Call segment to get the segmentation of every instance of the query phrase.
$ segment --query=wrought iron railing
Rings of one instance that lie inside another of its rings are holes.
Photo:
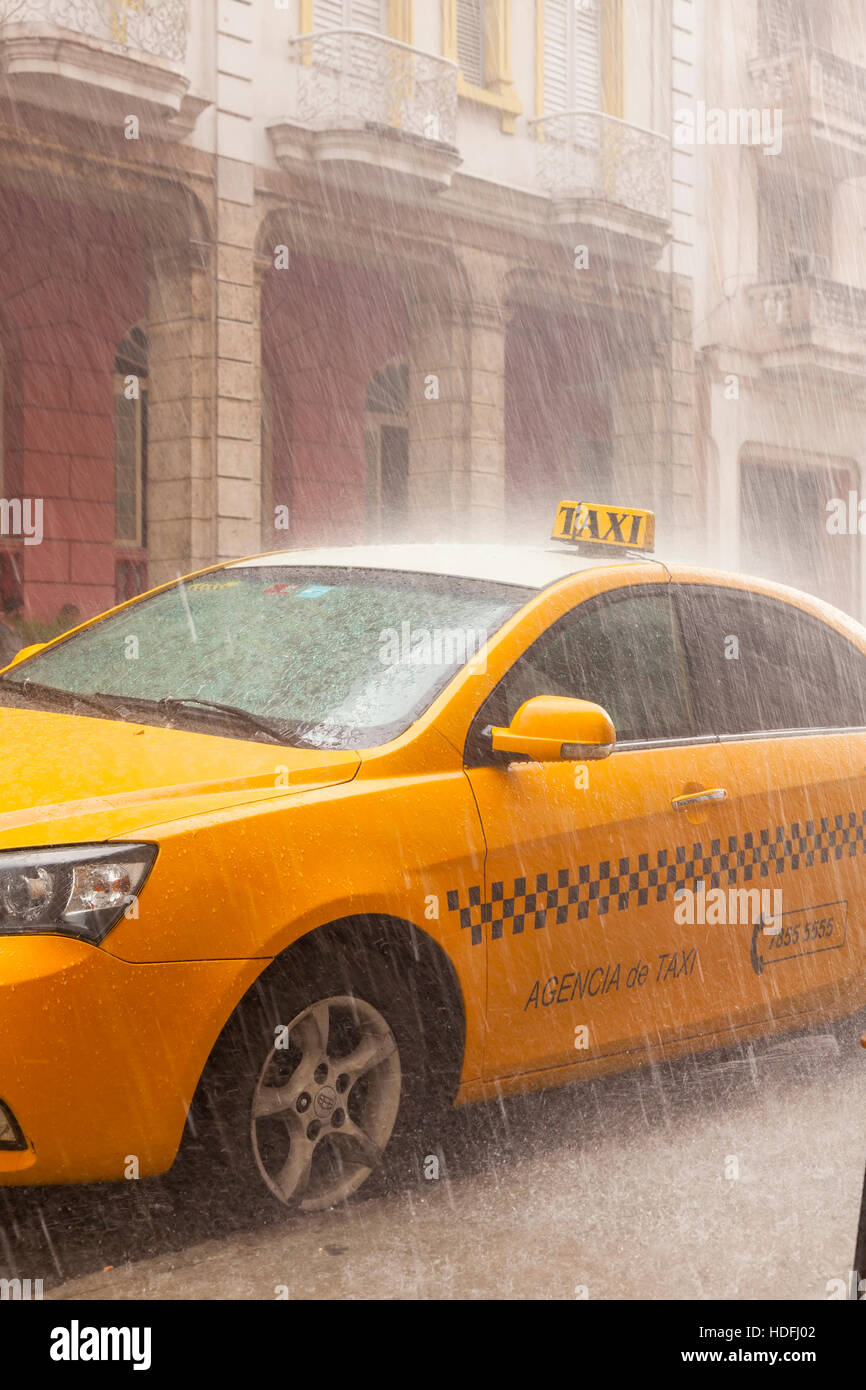
[[[301,123],[315,129],[390,129],[407,135],[455,146],[457,135],[457,64],[437,55],[427,53],[373,31],[345,27],[303,35],[290,42],[292,56],[298,65],[297,115]]]
[[[827,50],[804,45],[786,52],[759,57],[749,65],[758,98],[763,105],[784,107],[804,102],[826,112],[834,113],[856,124],[866,125],[866,68]]]
[[[7,26],[42,23],[83,35],[114,47],[119,51],[138,51],[178,63],[183,61],[186,53],[189,0],[0,0],[0,38]]]
[[[828,279],[806,277],[800,280],[754,287],[749,291],[762,333],[775,333],[786,338],[808,335],[815,331],[836,333],[845,338],[860,340],[866,353],[866,290]]]
[[[667,220],[670,215],[670,142],[667,136],[626,122],[597,110],[581,109],[535,119],[528,123],[537,143],[537,181],[544,191],[556,198],[591,198],[609,201],[636,212]]]

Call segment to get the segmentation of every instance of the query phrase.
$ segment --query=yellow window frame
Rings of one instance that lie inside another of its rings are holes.
[[[485,0],[485,68],[488,80],[483,88],[467,82],[462,72],[458,71],[458,96],[498,110],[501,114],[501,128],[506,133],[514,133],[516,117],[522,113],[523,107],[515,89],[510,68],[511,56],[511,0]],[[443,57],[458,62],[457,25],[457,0],[442,0],[442,45]]]

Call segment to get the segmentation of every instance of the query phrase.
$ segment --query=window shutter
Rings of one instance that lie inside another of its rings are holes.
[[[546,0],[544,16],[544,111],[549,114],[586,107],[595,110],[601,108],[601,71],[600,14],[596,0],[588,4],[583,0]]]
[[[313,31],[331,28],[364,28],[382,32],[385,28],[385,0],[314,0],[313,13]]]
[[[486,0],[457,0],[457,31],[458,63],[467,83],[483,88],[485,80],[485,66],[484,59],[485,37],[484,12]]]
[[[578,3],[571,6],[573,17],[572,62],[572,101],[575,108],[586,107],[597,111],[601,105],[601,59],[599,10],[594,0],[592,4]]]
[[[345,7],[348,11],[348,17],[346,22],[348,27],[369,29],[381,33],[385,27],[382,0],[349,0]]]
[[[314,0],[313,11],[313,31],[316,32],[323,29],[346,27],[348,22],[345,13],[348,7],[344,0]]]
[[[569,73],[568,12],[570,0],[546,0],[544,14],[544,112],[549,113],[563,112],[569,108]]]
[[[331,28],[365,28],[381,32],[385,29],[384,0],[314,0],[313,13],[313,31]]]

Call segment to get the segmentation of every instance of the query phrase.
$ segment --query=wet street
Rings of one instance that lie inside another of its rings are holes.
[[[418,1173],[390,1192],[310,1217],[276,1214],[252,1225],[235,1215],[217,1192],[173,1178],[114,1187],[0,1192],[0,1276],[45,1279],[46,1296],[62,1299],[388,1298],[427,1299],[827,1299],[850,1270],[866,1150],[866,1053],[857,1044],[866,1021],[862,1015],[826,1033],[778,1041],[745,1054],[728,1052],[453,1113],[441,1130],[438,1179],[418,1155]]]

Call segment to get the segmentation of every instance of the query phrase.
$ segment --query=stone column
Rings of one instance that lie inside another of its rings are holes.
[[[216,345],[216,558],[227,559],[259,551],[261,539],[261,487],[260,464],[261,426],[260,380],[260,297],[254,244],[256,229],[252,195],[252,167],[219,158],[219,191],[234,195],[219,197],[217,222]],[[249,202],[240,201],[241,196],[249,196]]]
[[[673,299],[670,358],[671,422],[671,523],[675,543],[693,546],[696,529],[701,523],[697,506],[698,493],[699,444],[697,425],[695,364],[693,338],[693,282],[685,276],[674,275],[672,287]]]
[[[429,289],[410,299],[409,510],[410,528],[416,538],[498,540],[503,538],[505,515],[505,345],[507,318],[504,302],[505,267],[486,265],[484,274],[471,274],[469,289],[472,298],[448,298]]]
[[[668,531],[669,485],[670,401],[669,372],[662,352],[657,349],[623,365],[613,381],[612,396],[613,419],[612,460],[613,489],[616,495],[611,500],[630,505],[649,508],[657,512],[658,532]]]
[[[215,449],[216,499],[216,557],[223,560],[258,551],[261,543],[259,296],[256,283],[254,247],[257,227],[254,186],[254,7],[250,0],[222,0],[216,8],[216,219],[216,426]]]
[[[269,400],[266,407],[262,362],[262,306],[264,273],[274,263],[270,257],[256,254],[253,261],[253,289],[254,293],[253,348],[252,361],[256,408],[259,422],[258,433],[259,455],[259,512],[259,538],[255,548],[265,550],[279,548],[287,543],[287,532],[274,530],[274,504],[286,499],[275,498],[273,468],[274,452],[273,431],[274,425],[273,416],[269,414],[269,454],[265,457],[264,417],[266,408],[272,411],[273,401]]]
[[[707,518],[709,538],[716,565],[736,570],[740,566],[740,485],[741,415],[739,399],[732,400],[725,397],[725,366],[716,360],[710,386],[710,437],[716,452],[717,472],[715,487],[717,502],[715,516]]]
[[[196,242],[151,248],[148,254],[148,464],[147,495],[149,579],[154,585],[212,562],[215,546],[215,499],[213,443],[214,421],[213,359],[214,347],[213,297],[208,248]]]
[[[697,463],[694,357],[691,333],[691,284],[682,277],[676,277],[671,285],[659,291],[656,304],[648,315],[634,320],[634,327],[622,333],[621,350],[628,354],[613,382],[613,476],[616,501],[653,509],[657,516],[657,549],[694,546],[696,521]]]

